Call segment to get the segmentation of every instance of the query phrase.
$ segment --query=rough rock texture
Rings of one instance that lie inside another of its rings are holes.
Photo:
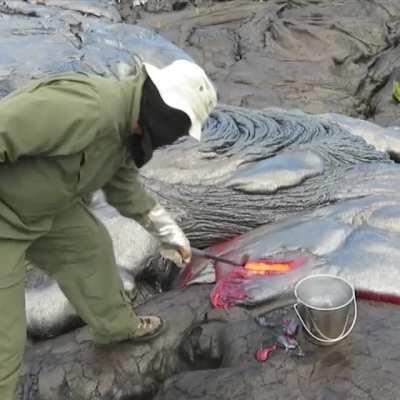
[[[37,344],[28,350],[26,357],[25,374],[25,382],[21,387],[20,398],[36,400],[79,399],[126,399],[135,395],[139,399],[154,393],[162,380],[176,371],[186,369],[176,350],[186,330],[195,323],[202,321],[206,312],[210,308],[207,298],[209,288],[205,286],[183,291],[178,295],[175,291],[167,293],[137,309],[141,314],[156,313],[170,320],[168,332],[160,338],[148,344],[138,345],[127,342],[120,345],[115,345],[99,348],[94,345],[86,328],[81,329],[49,341]]]
[[[327,119],[276,109],[260,111],[224,106],[214,113],[205,126],[203,143],[199,147],[193,140],[187,139],[170,148],[159,151],[143,172],[146,185],[175,216],[195,246],[205,246],[247,231],[255,226],[275,221],[297,212],[312,209],[338,200],[335,189],[348,167],[362,163],[389,162],[388,154],[400,157],[397,132],[380,130],[381,134],[378,139],[373,125],[364,130],[370,135],[357,134],[367,139],[367,143],[359,137],[348,134],[354,127],[342,129]],[[140,64],[137,55],[160,66],[174,58],[188,55],[152,31],[135,26],[112,23],[116,4],[83,0],[78,2],[51,1],[43,2],[5,1],[1,2],[0,37],[0,96],[4,95],[34,78],[39,78],[49,73],[78,70],[100,74],[118,76],[135,73]],[[92,207],[111,233],[126,291],[134,296],[135,290],[134,277],[152,263],[157,250],[157,244],[134,223],[122,218],[100,200]],[[53,281],[40,277],[38,282],[29,274],[30,283],[26,298],[29,330],[32,336],[53,336],[78,323],[75,314],[58,287]],[[265,7],[264,3],[250,3],[251,7]],[[372,145],[388,153],[377,151]]]
[[[400,185],[400,174],[397,165],[374,165],[358,165],[341,177],[341,184],[334,185],[337,197],[343,197],[343,201],[309,212],[303,212],[279,222],[263,226],[225,243],[213,247],[208,251],[239,263],[245,254],[250,261],[263,259],[296,260],[305,258],[306,262],[286,274],[261,277],[248,277],[244,281],[237,278],[226,278],[225,283],[232,290],[245,295],[241,298],[229,295],[229,289],[225,291],[225,301],[250,305],[274,301],[292,292],[298,280],[310,274],[327,273],[338,275],[349,281],[364,298],[382,299],[400,304],[400,255],[398,248],[400,229],[400,220],[399,195],[396,188]],[[194,279],[194,282],[215,282],[215,276],[210,272],[208,260],[196,258],[183,274],[183,283]],[[216,262],[216,276],[220,279],[226,277],[233,268],[223,263]],[[351,188],[348,184],[356,179],[358,183]]]
[[[352,130],[345,130],[323,118],[298,112],[289,112],[277,109],[258,111],[237,107],[226,106],[213,113],[204,128],[200,146],[192,139],[185,139],[156,153],[155,157],[143,170],[143,178],[149,190],[154,193],[166,207],[172,211],[191,240],[198,246],[207,246],[260,225],[273,222],[295,213],[335,202],[339,199],[336,190],[338,183],[352,166],[365,163],[390,162],[388,154],[378,151],[359,136],[349,134]],[[399,144],[399,134],[394,139],[383,135],[378,140],[369,138],[371,143],[390,146],[388,153],[395,152]],[[374,135],[375,126],[365,132]],[[346,198],[346,192],[342,191],[341,199]],[[355,173],[354,180],[363,178]],[[349,190],[347,197],[353,196]]]
[[[293,352],[276,351],[264,365],[257,364],[254,355],[259,345],[272,345],[282,329],[282,320],[293,315],[290,308],[274,312],[269,317],[270,328],[259,327],[252,318],[265,311],[261,308],[252,310],[232,309],[228,312],[210,310],[207,301],[209,286],[197,286],[178,292],[172,291],[152,300],[140,308],[141,312],[157,311],[171,322],[165,335],[149,345],[134,345],[129,342],[107,348],[96,348],[90,340],[86,328],[34,346],[27,351],[23,384],[19,388],[19,399],[46,400],[83,399],[87,400],[110,399],[150,399],[157,393],[160,383],[169,377],[155,398],[160,400],[177,399],[269,399],[395,399],[398,392],[399,344],[399,315],[394,306],[361,302],[360,315],[354,333],[340,345],[328,348],[321,348],[306,342],[301,333],[297,338],[306,356],[298,358]]]
[[[364,116],[386,125],[395,125],[398,118],[398,107],[391,97],[392,79],[399,79],[400,55],[399,45],[400,3],[396,0],[332,0],[204,1],[200,0],[184,1],[151,0],[140,2],[121,0],[121,13],[124,20],[155,28],[179,46],[183,48],[204,66],[218,85],[222,102],[256,108],[275,106],[286,108],[300,108],[309,112],[337,112],[349,115]]]
[[[216,353],[209,355],[212,360],[220,356],[221,364],[219,369],[188,372],[183,372],[167,380],[155,399],[160,400],[180,399],[185,400],[198,399],[207,400],[224,399],[245,400],[249,399],[288,400],[337,400],[341,399],[364,400],[397,399],[399,391],[398,376],[396,370],[399,366],[399,355],[398,345],[400,320],[396,307],[379,305],[372,303],[361,303],[359,321],[352,335],[342,343],[333,347],[319,348],[305,341],[303,337],[298,338],[306,357],[297,357],[294,352],[281,350],[272,354],[265,364],[257,364],[254,359],[254,351],[262,342],[270,346],[276,338],[276,330],[258,327],[254,322],[246,320],[227,324],[222,328],[218,338],[220,345]],[[204,328],[194,343],[208,343],[210,334]],[[270,315],[271,322],[279,326],[285,312]],[[204,352],[197,357],[204,357]]]
[[[83,71],[100,75],[114,76],[118,77],[129,74],[135,74],[139,65],[138,54],[145,61],[150,59],[157,65],[162,65],[175,58],[188,58],[187,54],[153,32],[142,28],[122,24],[112,23],[113,17],[106,18],[108,9],[116,11],[113,2],[81,1],[76,2],[58,1],[36,2],[29,2],[14,0],[5,0],[0,3],[0,93],[1,97],[33,79],[40,78],[50,74],[75,71]],[[73,11],[72,9],[94,8],[88,15],[81,11]],[[43,3],[57,6],[46,7]],[[98,19],[97,14],[103,17]]]
[[[30,345],[19,390],[19,399],[119,400],[153,398],[163,381],[171,376],[158,394],[158,399],[226,398],[317,399],[398,399],[398,317],[393,306],[361,303],[361,315],[354,334],[340,346],[323,350],[304,343],[307,356],[298,360],[283,352],[274,353],[268,363],[260,367],[253,359],[256,348],[277,333],[256,327],[250,318],[262,309],[233,309],[227,314],[210,310],[208,297],[211,287],[203,286],[167,293],[139,308],[139,312],[159,313],[171,321],[169,332],[150,345],[138,346],[126,343],[103,349],[95,348],[85,327],[54,339]],[[329,214],[321,227],[320,250],[325,243],[338,245],[336,262],[357,261],[352,245],[364,256],[366,251],[376,273],[383,264],[397,267],[398,210],[393,201],[398,185],[397,168],[388,158],[399,159],[396,130],[384,131],[384,142],[371,125],[368,131],[358,129],[356,138],[326,120],[336,120],[331,116],[312,118],[303,114],[270,109],[262,113],[226,107],[216,112],[206,126],[206,139],[200,152],[189,139],[158,155],[161,161],[180,153],[181,173],[178,181],[172,169],[167,180],[155,163],[145,171],[146,184],[175,214],[196,243],[201,245],[295,213],[342,200],[364,198],[373,204],[360,212],[340,214],[339,222]],[[336,112],[366,117],[386,125],[396,125],[398,108],[391,98],[391,86],[399,71],[399,3],[395,0],[325,0],[211,1],[121,0],[122,17],[157,29],[185,49],[205,67],[217,84],[223,103],[255,108],[276,107],[293,108],[320,113]],[[189,57],[151,31],[117,23],[120,19],[115,1],[3,0],[0,4],[0,98],[32,79],[49,73],[82,70],[99,74],[119,76],[137,71],[137,54],[160,65],[175,57]],[[329,223],[335,227],[348,224],[357,228],[343,246],[336,229],[329,230]],[[303,234],[293,238],[293,246],[299,246],[310,232],[303,227]],[[362,173],[371,185],[357,186]],[[279,234],[266,239],[279,245]],[[106,211],[112,229],[118,224]],[[280,321],[285,310],[270,316]],[[388,201],[373,203],[384,193]],[[130,261],[130,256],[121,251],[121,259]],[[270,227],[279,231],[279,224]]]

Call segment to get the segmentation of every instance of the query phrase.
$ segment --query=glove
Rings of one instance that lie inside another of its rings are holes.
[[[166,258],[174,262],[178,266],[182,268],[185,264],[189,263],[191,259],[191,252],[190,243],[181,229],[169,214],[161,205],[157,204],[147,215],[147,222],[145,226],[145,229],[155,236],[161,242],[161,254]]]

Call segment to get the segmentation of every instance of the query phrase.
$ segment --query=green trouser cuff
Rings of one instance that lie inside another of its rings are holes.
[[[133,309],[125,292],[121,289],[120,295],[122,296],[123,306],[118,311],[111,315],[112,321],[108,321],[106,315],[104,318],[102,333],[99,329],[90,328],[94,341],[99,344],[104,345],[124,341],[129,339],[134,336],[134,333],[139,323],[139,319]]]
[[[123,325],[119,331],[115,332],[111,332],[108,334],[104,334],[96,332],[92,329],[90,329],[94,340],[97,344],[104,345],[121,342],[127,340],[128,340],[134,336],[136,326],[138,325],[138,317],[133,312],[133,318],[128,319],[128,321],[124,321]]]

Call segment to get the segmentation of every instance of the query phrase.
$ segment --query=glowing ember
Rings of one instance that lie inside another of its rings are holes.
[[[284,262],[280,262],[265,260],[260,260],[256,261],[250,261],[245,264],[244,269],[255,274],[265,275],[272,274],[279,274],[288,272],[294,268],[295,264],[293,261]]]

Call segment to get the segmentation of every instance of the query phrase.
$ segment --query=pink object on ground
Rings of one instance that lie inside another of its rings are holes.
[[[255,357],[258,362],[264,362],[268,359],[272,352],[276,350],[277,347],[275,343],[273,346],[269,347],[262,347],[256,350]]]

